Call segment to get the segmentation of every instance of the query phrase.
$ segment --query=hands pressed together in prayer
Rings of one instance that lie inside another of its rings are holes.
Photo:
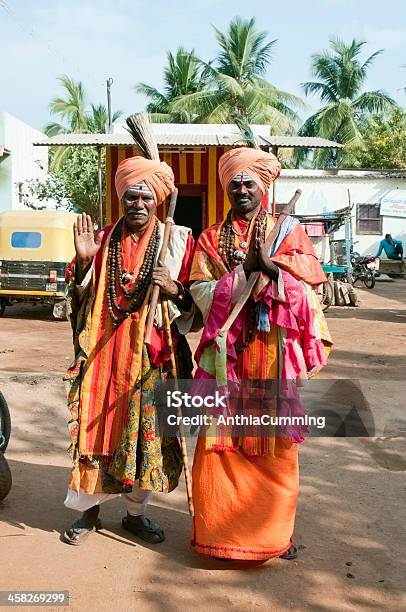
[[[247,256],[243,264],[243,267],[246,274],[247,278],[251,272],[257,271],[261,271],[270,276],[271,280],[278,280],[279,268],[271,259],[268,254],[268,247],[265,242],[262,241],[258,243],[252,237]]]

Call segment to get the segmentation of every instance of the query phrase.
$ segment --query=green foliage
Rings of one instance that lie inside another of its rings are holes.
[[[49,159],[50,175],[45,181],[35,180],[29,182],[25,202],[27,206],[36,207],[35,201],[45,202],[52,199],[57,206],[80,212],[84,211],[90,214],[94,220],[98,217],[98,158],[97,149],[93,147],[61,147],[50,147]],[[57,115],[61,123],[51,122],[45,127],[45,131],[48,136],[72,132],[105,133],[108,125],[108,114],[105,105],[87,104],[85,90],[81,82],[77,82],[65,75],[58,78],[64,90],[64,94],[52,100],[49,107],[51,114]],[[113,123],[121,117],[122,111],[116,111],[112,116]],[[102,151],[103,191],[105,182],[104,171],[104,151]]]
[[[85,212],[91,215],[94,220],[98,218],[98,159],[97,150],[92,147],[74,147],[64,163],[58,171],[58,175],[61,179],[65,187],[68,198],[74,209],[80,212]],[[102,156],[102,169],[105,165],[104,153]],[[105,180],[103,176],[103,198],[104,200]]]
[[[164,69],[164,93],[160,92],[156,88],[144,83],[138,83],[135,87],[135,91],[144,95],[150,100],[147,106],[147,110],[151,115],[151,119],[156,122],[168,122],[187,123],[191,122],[193,117],[187,110],[181,109],[173,109],[172,102],[181,96],[195,93],[206,86],[206,81],[200,61],[193,50],[189,52],[182,47],[179,47],[174,55],[170,52],[167,53],[167,64]]]
[[[330,43],[331,51],[326,51],[312,56],[312,74],[318,80],[302,83],[306,95],[317,94],[324,105],[320,110],[306,120],[298,133],[304,136],[318,136],[344,144],[360,145],[363,137],[360,128],[364,120],[372,113],[386,113],[397,106],[394,100],[381,90],[362,92],[367,76],[368,70],[377,56],[381,54],[384,50],[378,50],[372,54],[363,62],[358,58],[366,42],[353,40],[349,45],[338,39],[332,39]],[[333,161],[328,150],[321,150],[315,153],[313,161],[317,165],[330,165]],[[297,163],[301,163],[308,152],[302,150],[296,157]]]
[[[50,201],[54,202],[56,208],[59,209],[72,210],[71,206],[68,200],[64,184],[60,177],[53,175],[49,175],[45,180],[35,179],[28,181],[25,185],[25,191],[23,194],[23,202],[25,206],[35,210],[39,210],[47,208]],[[38,202],[44,203],[38,206]]]
[[[350,167],[367,168],[406,169],[406,113],[399,108],[391,113],[389,117],[381,115],[368,118],[362,127],[362,142],[351,145],[347,148],[346,165]]]
[[[51,101],[49,108],[51,115],[56,115],[63,122],[49,122],[44,129],[45,133],[50,137],[60,134],[76,132],[79,133],[104,133],[107,131],[108,119],[108,113],[106,107],[101,104],[97,105],[91,104],[88,107],[84,86],[80,81],[76,82],[65,74],[57,78],[64,89],[64,95],[55,98]],[[51,171],[59,170],[64,164],[72,149],[68,147],[61,146],[55,147],[51,150],[49,159]],[[122,115],[122,111],[116,111],[112,116],[112,123],[116,122]]]
[[[64,160],[62,165],[44,180],[35,179],[28,182],[24,199],[24,204],[32,209],[45,208],[50,200],[54,201],[56,207],[77,212],[85,212],[91,215],[94,220],[98,218],[98,158],[96,149],[92,147],[69,148],[68,154]],[[44,202],[44,207],[38,206],[37,201]],[[104,153],[101,166],[104,167]],[[103,179],[103,193],[105,188]]]
[[[303,107],[302,101],[296,96],[280,90],[264,79],[271,60],[275,40],[266,42],[267,32],[258,32],[254,19],[246,20],[236,17],[230,24],[227,32],[223,33],[215,27],[215,34],[219,48],[219,52],[214,60],[207,62],[198,59],[193,51],[189,54],[180,47],[175,56],[168,52],[168,64],[164,71],[165,92],[161,93],[150,85],[138,84],[135,89],[149,98],[147,110],[155,114],[152,119],[162,121],[208,123],[232,123],[237,119],[244,122],[272,124],[274,134],[290,131],[297,125],[299,120],[296,110]]]

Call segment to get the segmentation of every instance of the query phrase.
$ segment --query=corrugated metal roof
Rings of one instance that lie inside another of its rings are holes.
[[[159,147],[193,146],[236,146],[244,144],[241,135],[234,124],[185,124],[157,123],[151,125]],[[113,146],[124,145],[131,146],[133,142],[130,135],[123,126],[114,126],[114,134],[84,134],[74,133],[57,135],[44,140],[35,141],[34,145],[47,145],[51,146],[62,145],[76,146],[107,145]],[[272,136],[270,126],[264,125],[252,125],[252,129],[260,145],[284,147],[327,148],[341,148],[341,144],[320,138],[292,136]]]

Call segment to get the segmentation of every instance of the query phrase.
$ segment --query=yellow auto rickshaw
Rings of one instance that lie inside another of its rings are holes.
[[[74,257],[74,246],[72,229],[76,214],[64,211],[34,210],[0,212],[0,316],[2,316],[7,305],[20,301],[54,303],[64,299],[66,267]]]

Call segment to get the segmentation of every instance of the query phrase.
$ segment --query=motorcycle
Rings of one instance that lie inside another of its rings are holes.
[[[351,254],[351,259],[353,282],[353,286],[360,279],[368,289],[372,289],[375,285],[375,276],[379,269],[379,258],[372,255],[362,256],[355,252]]]
[[[12,484],[12,478],[10,469],[4,454],[8,445],[11,432],[11,421],[9,409],[6,401],[0,390],[0,502],[9,494]]]

